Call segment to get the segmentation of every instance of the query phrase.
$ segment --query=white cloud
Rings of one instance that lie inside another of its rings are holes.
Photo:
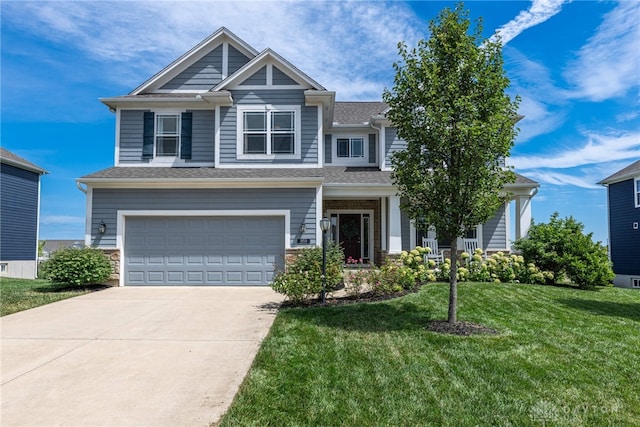
[[[576,98],[585,98],[592,101],[600,101],[624,95],[629,89],[640,85],[640,3],[635,1],[621,1],[618,6],[605,16],[603,21],[596,32],[578,52],[577,59],[568,66],[564,74],[566,79],[575,86],[572,96]]]
[[[594,180],[588,177],[580,177],[573,175],[566,174],[553,171],[544,171],[530,171],[526,173],[527,177],[542,183],[546,184],[562,186],[575,186],[588,189],[599,189],[603,187],[596,185]]]
[[[525,30],[544,22],[561,11],[563,4],[567,3],[567,0],[533,0],[531,5],[528,10],[521,12],[512,20],[498,29],[496,33],[500,36],[503,46],[516,37]]]
[[[612,134],[607,135],[592,133],[584,135],[588,141],[580,148],[571,149],[561,152],[550,154],[546,156],[515,156],[510,158],[510,162],[519,170],[527,170],[545,168],[557,169],[578,167],[586,165],[623,160],[640,157],[640,131]]]
[[[283,1],[247,2],[243,1],[195,2],[164,1],[156,2],[89,1],[85,2],[20,2],[3,4],[3,12],[13,22],[21,22],[25,29],[57,43],[70,45],[88,58],[105,64],[104,71],[112,80],[133,88],[178,57],[221,26],[225,26],[259,51],[269,46],[327,88],[351,99],[380,99],[384,87],[392,84],[392,63],[397,60],[397,43],[402,40],[413,46],[421,36],[416,29],[422,25],[406,4],[398,2],[289,2]]]

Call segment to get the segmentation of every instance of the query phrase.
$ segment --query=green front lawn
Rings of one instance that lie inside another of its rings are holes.
[[[448,284],[429,284],[418,293],[386,302],[329,307],[284,309],[279,314],[231,408],[220,424],[224,426],[416,426],[420,425],[451,426],[584,426],[640,426],[640,292],[613,288],[585,291],[570,288],[528,285],[459,283],[459,319],[479,323],[500,331],[501,335],[464,337],[438,334],[424,329],[429,320],[446,319]]]
[[[36,307],[90,292],[93,289],[82,287],[72,288],[53,285],[47,280],[37,280],[6,278],[0,278],[0,316],[3,316]]]

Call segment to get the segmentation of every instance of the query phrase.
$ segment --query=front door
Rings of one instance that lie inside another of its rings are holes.
[[[357,260],[362,259],[361,240],[362,236],[361,223],[361,214],[339,214],[339,236],[341,245],[344,251],[345,260],[351,258]]]
[[[371,245],[372,239],[372,213],[339,212],[337,213],[331,213],[332,233],[331,238],[340,244],[344,253],[345,262],[350,258],[359,262],[368,263],[372,262],[372,249]]]

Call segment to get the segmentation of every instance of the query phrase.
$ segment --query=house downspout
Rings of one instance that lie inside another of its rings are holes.
[[[87,194],[87,189],[82,187],[82,183],[80,181],[76,181],[77,188],[85,194]]]

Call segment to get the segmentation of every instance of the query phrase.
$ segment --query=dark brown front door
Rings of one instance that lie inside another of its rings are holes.
[[[362,257],[361,240],[362,229],[361,224],[361,214],[339,214],[339,235],[340,243],[344,251],[345,261],[350,257],[358,261]]]

